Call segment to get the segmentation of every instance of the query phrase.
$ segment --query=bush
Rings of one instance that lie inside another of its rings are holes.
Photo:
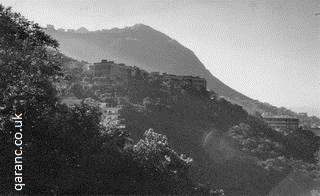
[[[133,158],[139,165],[140,170],[143,176],[140,178],[139,182],[143,188],[142,192],[150,194],[154,193],[169,194],[179,194],[190,191],[190,183],[188,177],[188,170],[193,160],[190,158],[182,154],[180,155],[177,153],[169,146],[167,138],[163,135],[155,133],[152,129],[150,129],[144,133],[144,139],[135,144],[132,149],[133,154]]]

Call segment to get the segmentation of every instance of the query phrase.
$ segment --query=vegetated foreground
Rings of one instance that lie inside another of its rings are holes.
[[[118,92],[118,96],[127,97],[119,103],[112,103],[121,105],[119,112],[119,118],[126,128],[120,128],[115,125],[101,123],[102,109],[93,105],[94,101],[88,104],[81,102],[71,107],[59,101],[61,94],[70,93],[79,98],[84,99],[90,97],[99,101],[101,93],[95,94],[89,83],[80,86],[76,77],[69,77],[69,73],[87,74],[80,68],[65,69],[69,62],[74,62],[57,52],[58,43],[43,32],[39,26],[25,19],[21,16],[0,5],[0,51],[1,59],[0,63],[1,119],[1,158],[3,165],[0,169],[3,179],[1,183],[1,193],[14,193],[14,148],[12,140],[16,131],[10,117],[16,113],[22,113],[24,130],[23,141],[23,181],[26,185],[23,194],[125,194],[152,195],[159,194],[172,195],[176,194],[183,195],[261,195],[275,194],[290,195],[316,192],[319,178],[318,160],[316,154],[319,149],[319,139],[311,132],[295,129],[289,136],[270,128],[258,118],[250,115],[239,106],[217,97],[204,90],[195,89],[186,85],[182,91],[175,92],[172,83],[162,81],[138,68],[127,82],[114,78],[110,89]],[[62,92],[62,87],[69,86],[74,87]],[[173,93],[179,93],[177,98]],[[304,180],[304,184],[297,180]]]

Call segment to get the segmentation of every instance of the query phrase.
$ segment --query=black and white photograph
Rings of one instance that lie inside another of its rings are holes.
[[[122,195],[143,196],[147,195],[232,196],[320,196],[320,0],[0,0],[0,195],[50,195],[54,196],[73,195],[103,196]]]

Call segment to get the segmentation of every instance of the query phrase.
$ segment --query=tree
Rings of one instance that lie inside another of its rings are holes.
[[[99,140],[100,128],[99,124],[101,115],[98,110],[85,105],[69,108],[58,103],[57,91],[54,82],[59,82],[63,77],[61,70],[61,55],[57,50],[58,42],[43,32],[42,28],[37,24],[29,21],[19,14],[12,12],[11,8],[6,8],[0,4],[0,107],[1,105],[0,116],[2,122],[0,126],[0,140],[1,144],[0,157],[3,167],[0,167],[1,179],[0,190],[9,192],[14,190],[12,184],[14,179],[14,172],[10,172],[14,166],[14,153],[17,147],[13,145],[13,140],[16,130],[10,118],[15,114],[22,114],[23,128],[23,167],[26,168],[23,173],[24,179],[28,179],[28,187],[23,190],[26,194],[48,194],[52,191],[76,191],[84,184],[88,184],[87,179],[91,157],[101,144]]]
[[[7,108],[2,112],[7,114],[13,112],[14,108],[22,107],[39,102],[51,106],[56,103],[55,90],[51,84],[52,81],[55,81],[62,75],[60,69],[59,55],[56,50],[58,46],[58,42],[44,33],[39,25],[27,20],[19,14],[12,12],[10,7],[6,8],[0,4],[0,57],[1,61],[0,72],[0,91],[2,92],[0,96],[1,106]]]
[[[100,153],[103,140],[100,136],[102,128],[99,124],[101,114],[97,108],[84,104],[69,108],[65,105],[57,105],[55,109],[41,120],[35,129],[37,131],[42,131],[32,137],[34,140],[31,144],[32,146],[26,150],[26,156],[25,165],[30,167],[26,171],[25,176],[29,179],[28,190],[30,194],[38,193],[39,187],[46,187],[43,194],[53,190],[57,193],[79,193],[90,192],[92,189],[93,173],[95,163],[93,161],[93,157]]]
[[[319,151],[320,145],[320,140],[312,131],[299,128],[299,129],[295,130],[285,138],[284,143],[286,147],[286,156],[287,156],[296,160],[301,160],[307,163],[316,163],[318,158],[314,155]]]
[[[169,144],[166,136],[156,133],[152,129],[148,129],[144,135],[144,139],[141,139],[138,143],[133,146],[132,151],[133,149],[134,158],[140,166],[141,172],[144,177],[140,181],[141,186],[144,187],[142,191],[144,193],[151,194],[181,194],[181,191],[190,191],[188,185],[191,185],[188,178],[188,170],[193,160],[193,159],[183,154],[180,155],[176,152],[173,149]]]
[[[0,99],[0,118],[2,118],[2,123],[0,128],[1,148],[1,158],[5,166],[1,168],[3,176],[2,186],[1,190],[12,190],[6,186],[11,186],[13,177],[11,173],[5,172],[6,170],[10,171],[12,169],[13,151],[12,138],[14,138],[14,127],[9,118],[13,115],[22,113],[24,129],[29,131],[24,132],[24,145],[33,141],[34,135],[41,133],[35,129],[36,125],[48,112],[54,108],[57,101],[56,90],[52,82],[59,80],[62,76],[60,69],[59,54],[56,50],[58,46],[58,42],[44,33],[39,25],[26,19],[18,13],[12,12],[10,7],[7,8],[0,4]]]

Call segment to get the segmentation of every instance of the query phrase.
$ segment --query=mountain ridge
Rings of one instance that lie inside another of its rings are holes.
[[[207,88],[214,91],[220,95],[226,97],[230,101],[244,107],[248,112],[253,113],[257,111],[262,113],[277,110],[276,107],[268,105],[253,99],[233,89],[229,86],[225,84],[211,73],[199,59],[192,50],[187,48],[174,39],[151,27],[141,23],[126,27],[83,32],[83,31],[77,33],[76,30],[70,30],[66,32],[61,30],[55,30],[52,24],[50,28],[44,30],[55,39],[59,41],[61,50],[66,55],[79,60],[84,60],[88,62],[97,62],[104,59],[139,67],[147,71],[165,72],[170,74],[183,75],[190,75],[204,77],[207,81]]]
[[[61,49],[66,55],[79,60],[83,60],[91,62],[96,62],[102,59],[112,60],[130,65],[135,65],[149,71],[153,71],[166,72],[170,74],[187,75],[191,75],[203,77],[208,81],[208,89],[213,90],[219,94],[229,97],[235,96],[245,99],[251,99],[246,96],[226,85],[217,78],[211,74],[209,70],[203,65],[194,52],[182,45],[174,39],[151,27],[140,23],[130,27],[126,27],[121,29],[115,28],[109,30],[95,31],[90,31],[86,33],[77,33],[63,32],[52,29],[46,29],[46,32],[59,41]],[[70,47],[72,44],[81,50]],[[95,51],[92,57],[90,51]]]

